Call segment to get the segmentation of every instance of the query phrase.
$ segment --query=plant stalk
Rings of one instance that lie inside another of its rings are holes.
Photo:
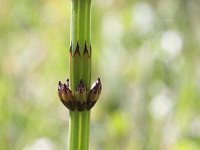
[[[90,57],[84,55],[84,51],[85,45],[89,51],[90,47],[90,40],[91,36],[90,33],[91,27],[90,23],[91,9],[91,0],[71,0],[71,20],[70,35],[71,43],[70,70],[70,83],[71,89],[73,94],[75,94],[76,88],[82,79],[87,89],[90,89],[91,79],[91,50],[90,53]],[[83,111],[79,111],[77,110],[73,111],[69,110],[69,146],[68,150],[88,150],[89,148],[89,129],[90,115],[90,111],[85,110]],[[78,46],[79,48],[79,54],[75,52]]]

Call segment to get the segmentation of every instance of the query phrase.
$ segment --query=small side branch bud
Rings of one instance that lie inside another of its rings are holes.
[[[75,109],[75,107],[73,103],[74,103],[73,100],[73,96],[71,90],[69,88],[69,79],[67,79],[66,81],[66,85],[65,82],[63,85],[59,80],[58,87],[58,95],[61,101],[68,109],[73,110]]]
[[[101,82],[99,76],[96,81],[97,82],[94,82],[90,90],[88,97],[87,104],[87,108],[88,110],[92,108],[94,106],[98,99],[101,93],[102,87]]]

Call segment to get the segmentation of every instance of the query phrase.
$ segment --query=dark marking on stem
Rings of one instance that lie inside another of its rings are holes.
[[[77,55],[80,56],[81,56],[80,53],[79,43],[77,42],[76,48],[73,56]]]
[[[72,55],[72,45],[71,43],[70,49],[69,53],[70,51],[70,58]]]
[[[84,49],[83,56],[85,56],[90,57],[90,56],[87,46],[86,42],[85,40]]]

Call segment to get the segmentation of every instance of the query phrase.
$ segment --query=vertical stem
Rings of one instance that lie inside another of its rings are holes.
[[[90,111],[85,111],[81,112],[77,111],[70,111],[69,114],[70,114],[69,125],[69,150],[88,150],[89,148],[89,127],[90,115]]]
[[[71,20],[70,36],[72,49],[72,55],[74,54],[77,47],[77,43],[78,43],[80,52],[80,55],[83,56],[85,42],[88,49],[89,50],[91,44],[90,42],[91,36],[90,32],[91,32],[91,24],[90,20],[91,16],[91,0],[71,0],[72,3]],[[73,93],[80,80],[83,79],[85,84],[88,89],[90,88],[91,78],[91,60],[90,58],[80,57],[70,57],[70,69],[71,89]]]
[[[72,4],[71,13],[71,24],[70,33],[71,45],[70,68],[70,84],[73,95],[75,91],[78,84],[82,79],[88,90],[90,88],[91,78],[91,57],[88,57],[84,55],[84,51],[85,45],[85,43],[88,50],[90,47],[90,37],[91,39],[90,32],[90,16],[91,4],[91,0],[71,0]],[[69,111],[69,117],[70,115],[69,124],[69,150],[88,150],[89,148],[89,129],[90,115],[90,111],[80,111],[74,110],[76,111]],[[79,47],[80,57],[75,55],[75,50],[77,49],[77,45]]]

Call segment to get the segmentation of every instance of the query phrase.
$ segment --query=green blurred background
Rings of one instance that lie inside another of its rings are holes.
[[[200,15],[200,0],[150,0],[146,1],[136,0],[93,0],[92,11],[92,45],[93,49],[92,82],[100,75],[103,86],[103,90],[100,99],[91,114],[90,150],[200,150]],[[0,0],[0,150],[62,150],[67,149],[68,131],[68,112],[60,102],[57,95],[57,84],[59,80],[64,81],[69,77],[69,51],[70,0]]]

